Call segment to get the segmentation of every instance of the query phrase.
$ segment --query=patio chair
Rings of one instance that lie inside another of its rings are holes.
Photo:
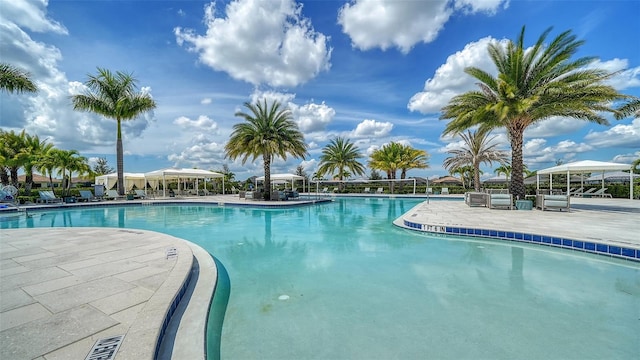
[[[592,193],[591,196],[592,196],[606,197],[612,198],[612,195],[608,193],[606,193],[606,190],[609,188],[602,188]]]
[[[540,194],[536,196],[536,208],[540,209],[543,211],[552,209],[556,209],[561,211],[565,209],[570,212],[570,196],[566,195],[554,195]]]
[[[449,193],[448,188],[444,187],[441,190],[441,194],[444,195],[449,195]]]
[[[370,192],[370,187],[365,187],[363,191],[363,193],[370,193],[371,191]]]
[[[578,196],[583,193],[584,187],[580,187],[580,188],[573,190],[575,189],[571,189],[569,192],[569,196]]]
[[[376,194],[381,194],[383,193],[383,189],[384,188],[380,187],[376,190]]]
[[[93,193],[89,190],[80,190],[79,193],[80,193],[80,197],[78,200],[82,202],[83,201],[88,202],[99,201],[99,199],[95,197]]]
[[[465,194],[465,203],[470,207],[478,206],[482,206],[487,207],[488,205],[488,198],[490,194],[479,192],[468,192],[466,193]]]
[[[427,187],[426,192],[428,194],[434,194],[433,189],[432,187]]]
[[[334,187],[333,192],[333,193],[337,193],[339,190],[339,188],[338,187]]]
[[[496,193],[487,194],[487,207],[491,209],[498,208],[507,208],[512,211],[513,207],[513,195],[511,194]]]
[[[328,193],[328,187],[324,187],[321,192],[324,193]]]
[[[0,187],[0,202],[9,203],[17,203],[17,196],[16,196],[18,192],[17,188],[11,185],[7,185],[4,187]]]

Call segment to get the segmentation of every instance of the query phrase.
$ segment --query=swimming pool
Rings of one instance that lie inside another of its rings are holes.
[[[640,304],[640,264],[583,253],[517,243],[420,234],[394,227],[390,222],[417,204],[419,200],[403,199],[337,199],[334,203],[289,209],[259,209],[211,206],[130,206],[34,212],[30,218],[21,217],[0,222],[0,227],[96,226],[139,228],[163,232],[195,242],[217,257],[230,275],[231,291],[222,334],[221,357],[225,359],[270,358],[290,359],[383,358],[630,358],[637,356],[637,335],[640,331],[637,310]]]

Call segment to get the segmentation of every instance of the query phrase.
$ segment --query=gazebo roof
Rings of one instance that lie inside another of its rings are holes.
[[[547,174],[557,174],[576,173],[582,173],[587,172],[629,170],[632,165],[617,163],[596,161],[590,160],[584,160],[560,165],[537,171],[538,175]]]

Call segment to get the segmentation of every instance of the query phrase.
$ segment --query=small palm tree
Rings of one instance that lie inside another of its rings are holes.
[[[365,175],[365,166],[357,160],[363,157],[358,147],[349,140],[341,137],[333,139],[323,148],[317,173],[321,176],[328,174],[333,178],[334,175],[341,181],[352,174],[361,175]],[[340,183],[340,189],[344,185]]]
[[[225,145],[226,157],[234,160],[241,157],[243,165],[251,157],[253,162],[260,156],[262,157],[265,176],[265,200],[270,199],[270,169],[272,161],[276,156],[286,160],[287,154],[304,159],[307,153],[307,146],[304,142],[304,138],[297,125],[292,119],[291,111],[287,109],[282,109],[280,102],[274,101],[269,107],[265,99],[263,103],[252,104],[247,102],[243,105],[248,109],[250,113],[238,112],[234,115],[244,118],[245,122],[235,124],[229,142]]]
[[[429,166],[427,162],[429,157],[428,153],[424,150],[416,149],[408,145],[403,145],[401,153],[401,161],[400,166],[401,174],[400,179],[405,179],[407,175],[407,171],[413,169],[423,169]]]
[[[10,93],[16,92],[20,93],[25,92],[37,92],[37,87],[30,78],[30,74],[6,63],[0,63],[0,90],[4,90]]]
[[[98,68],[98,75],[88,75],[89,79],[84,84],[89,88],[86,93],[72,96],[74,110],[92,112],[116,120],[117,126],[116,156],[118,179],[118,195],[124,195],[124,183],[123,148],[121,126],[122,121],[131,120],[148,111],[152,110],[156,107],[156,103],[148,93],[136,92],[136,80],[133,75],[122,72],[113,73],[106,69]]]
[[[453,176],[457,174],[459,175],[463,185],[463,188],[466,189],[468,185],[469,189],[474,180],[474,170],[473,166],[469,165],[464,165],[466,166],[456,167],[448,171]],[[483,174],[482,170],[480,170],[479,175]]]
[[[12,186],[18,187],[18,172],[24,163],[24,159],[19,152],[24,148],[24,140],[22,136],[14,132],[13,130],[8,132],[0,129],[0,175],[3,185],[9,184],[9,178]]]
[[[488,131],[497,128],[505,128],[511,144],[513,174],[509,190],[518,198],[524,198],[525,192],[523,173],[523,134],[527,127],[553,117],[575,118],[605,125],[609,124],[602,112],[620,113],[610,106],[615,100],[629,99],[604,82],[613,75],[605,70],[586,67],[595,61],[595,57],[583,57],[571,61],[571,57],[577,53],[584,41],[578,41],[571,31],[563,32],[545,46],[545,41],[551,29],[546,30],[538,39],[534,46],[527,50],[524,41],[524,26],[516,43],[509,41],[505,48],[496,42],[488,46],[488,53],[498,71],[498,76],[494,77],[486,71],[473,67],[466,68],[465,72],[478,80],[480,91],[472,91],[456,96],[443,109],[441,119],[451,119],[445,129],[444,134],[454,134],[479,125],[481,130]]]
[[[450,170],[463,167],[469,165],[473,167],[473,179],[475,191],[480,191],[480,166],[482,163],[489,164],[496,162],[505,163],[507,160],[507,153],[496,149],[499,143],[491,143],[496,137],[488,138],[488,132],[480,130],[475,132],[467,131],[467,133],[459,133],[464,142],[463,148],[448,151],[452,156],[446,158],[443,164],[445,168]]]
[[[512,172],[511,166],[505,163],[501,166],[494,169],[494,174],[495,172],[496,176],[501,176],[499,175],[504,174],[508,183],[509,179],[510,175],[511,177],[511,170]]]
[[[33,185],[33,172],[41,158],[45,156],[53,147],[53,144],[47,143],[45,139],[41,141],[37,135],[33,136],[29,135],[24,130],[21,134],[23,147],[20,151],[19,155],[25,174],[25,195],[28,196],[31,194],[31,189]]]
[[[75,172],[79,174],[83,174],[89,172],[90,168],[87,161],[87,158],[80,156],[78,150],[71,150],[53,149],[48,152],[47,158],[45,159],[52,167],[50,174],[56,169],[63,179],[63,194],[68,195],[70,191],[72,174]]]

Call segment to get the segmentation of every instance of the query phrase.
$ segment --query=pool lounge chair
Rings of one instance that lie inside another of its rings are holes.
[[[580,196],[582,193],[584,189],[584,187],[581,187],[577,189],[572,189],[569,191],[569,195],[572,196]]]
[[[111,190],[107,190],[105,195],[104,196],[105,199],[109,199],[113,200],[122,199],[124,198],[124,196],[120,196],[117,191],[118,190]]]
[[[95,201],[99,201],[99,199],[95,197],[91,191],[89,190],[81,190],[79,191],[80,195],[80,199],[79,197],[78,201],[92,202]]]
[[[441,190],[441,194],[444,195],[449,195],[449,193],[448,188],[444,187]]]
[[[384,188],[380,187],[376,190],[376,194],[383,194],[383,189]]]
[[[434,194],[433,189],[432,187],[427,187],[426,192],[428,194]]]
[[[328,187],[324,187],[321,192],[326,194],[327,192],[328,194]]]
[[[365,189],[364,187],[363,193],[370,193],[371,191],[370,192],[370,187],[366,187]]]
[[[56,197],[52,190],[48,190],[50,191],[39,191],[40,198],[36,201],[38,202],[43,203],[60,203],[64,200],[63,199]]]
[[[576,196],[581,197],[588,197],[592,196],[592,193],[596,191],[596,188],[591,188],[586,191],[579,194],[576,194]]]
[[[596,196],[601,197],[607,197],[612,198],[612,195],[608,193],[606,193],[606,190],[609,188],[602,188],[596,191],[591,194],[590,195],[594,197]]]
[[[146,199],[147,197],[147,195],[145,191],[144,190],[136,189],[135,191],[134,189],[135,195],[134,197],[140,199]]]

